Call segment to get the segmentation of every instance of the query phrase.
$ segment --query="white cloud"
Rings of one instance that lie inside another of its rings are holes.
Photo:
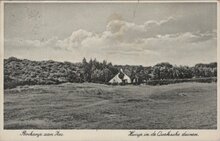
[[[58,40],[56,46],[58,46],[62,48],[68,49],[77,48],[81,46],[82,41],[93,36],[94,35],[90,32],[80,29],[78,30],[73,32],[70,37],[67,38],[63,40]]]
[[[177,20],[173,17],[169,17],[165,19],[160,21],[150,20],[145,22],[144,25],[148,28],[152,27],[153,26],[159,26],[163,24],[171,23],[175,20]]]
[[[70,62],[69,58],[76,60],[80,60],[84,57],[91,58],[96,58],[100,60],[105,59],[114,63],[123,64],[141,64],[150,65],[156,63],[154,62],[169,61],[178,64],[179,58],[180,56],[184,58],[181,62],[190,64],[190,62],[194,61],[199,61],[198,57],[206,56],[207,60],[215,60],[217,55],[210,56],[210,53],[214,53],[216,50],[216,32],[210,31],[203,33],[199,31],[195,32],[181,32],[172,29],[174,23],[176,23],[177,19],[172,17],[169,17],[160,21],[147,21],[140,25],[133,23],[120,20],[115,20],[109,21],[106,26],[106,30],[101,33],[94,33],[81,29],[72,32],[70,36],[62,40],[55,37],[47,40],[27,40],[15,39],[5,40],[6,48],[7,52],[7,47],[11,47],[30,48],[39,48],[43,51],[44,48],[49,48],[50,50],[57,49],[57,52],[52,51],[49,53],[54,53],[54,58],[56,59],[56,55],[63,55],[66,50],[69,56],[62,56],[65,61],[65,57]],[[45,54],[44,58],[49,54]],[[191,58],[191,60],[186,60]],[[181,55],[184,54],[185,56]]]

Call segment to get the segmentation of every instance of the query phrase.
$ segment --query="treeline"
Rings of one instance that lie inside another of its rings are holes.
[[[100,62],[95,59],[90,59],[88,62],[85,58],[79,63],[61,62],[51,61],[53,60],[45,61],[32,61],[25,59],[18,59],[14,57],[9,58],[4,60],[4,88],[12,88],[21,85],[49,84],[56,84],[68,82],[73,82],[80,83],[84,82],[103,83],[108,83],[110,79],[114,77],[119,71],[122,68],[125,73],[131,78],[132,82],[136,79],[135,84],[147,83],[154,81],[175,80],[179,80],[195,78],[204,78],[217,77],[217,63],[203,64],[197,64],[193,67],[172,65],[168,63],[160,63],[154,66],[146,67],[142,66],[118,65],[112,65],[112,63],[106,61]]]

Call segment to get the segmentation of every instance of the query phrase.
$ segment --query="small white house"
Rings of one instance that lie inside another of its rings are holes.
[[[114,84],[126,83],[125,84],[131,83],[131,81],[130,77],[125,74],[122,69],[121,69],[119,73],[110,80],[109,83]],[[119,77],[120,73],[123,73],[124,75],[122,79]]]

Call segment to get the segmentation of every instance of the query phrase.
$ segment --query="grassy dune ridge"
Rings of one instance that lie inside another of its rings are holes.
[[[67,83],[56,85],[46,85],[24,86],[4,90],[4,128],[7,129],[217,129],[217,83],[199,83],[191,82],[189,83],[182,83],[158,86],[140,85],[135,86],[131,85],[121,86],[114,86],[101,84],[87,83]]]

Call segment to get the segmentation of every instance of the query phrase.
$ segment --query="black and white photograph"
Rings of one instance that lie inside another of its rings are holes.
[[[38,2],[4,3],[4,25],[3,88],[3,130],[22,130],[26,129],[57,130],[85,130],[127,130],[131,129],[138,130],[176,130],[180,129],[191,130],[217,130],[217,2],[138,2],[89,2],[66,3]]]

